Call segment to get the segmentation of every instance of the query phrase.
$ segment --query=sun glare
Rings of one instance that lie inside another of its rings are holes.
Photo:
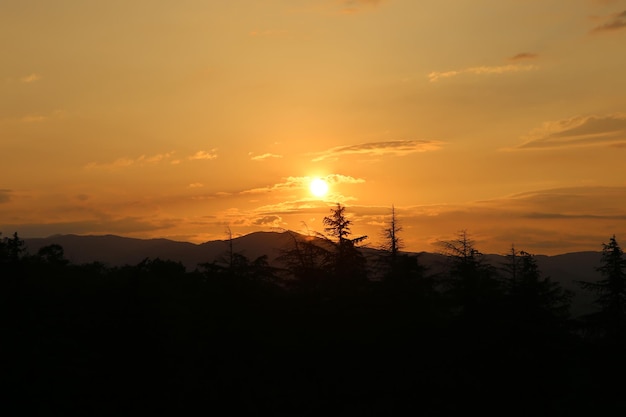
[[[322,179],[318,178],[316,178],[311,181],[310,185],[310,189],[311,193],[317,197],[322,197],[326,195],[328,191],[328,186],[327,182]]]

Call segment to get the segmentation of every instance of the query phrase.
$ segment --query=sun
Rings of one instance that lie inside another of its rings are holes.
[[[313,195],[317,197],[322,197],[326,195],[328,191],[329,187],[327,182],[325,180],[318,178],[316,178],[311,181],[310,186],[310,190]]]

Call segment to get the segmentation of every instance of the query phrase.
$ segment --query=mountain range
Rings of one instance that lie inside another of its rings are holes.
[[[42,247],[53,244],[57,244],[63,247],[66,258],[74,264],[101,262],[109,266],[135,265],[147,258],[169,260],[180,262],[191,272],[201,263],[218,261],[227,255],[232,243],[232,250],[253,260],[265,254],[271,264],[277,265],[277,258],[283,250],[293,248],[294,239],[305,239],[306,237],[294,232],[255,232],[228,240],[216,240],[198,244],[162,239],[141,239],[124,237],[113,235],[56,235],[44,238],[24,238],[29,253],[34,254]],[[596,269],[601,263],[601,252],[587,251],[552,255],[534,255],[542,274],[558,282],[565,288],[572,291],[575,295],[572,301],[572,310],[578,312],[590,311],[593,307],[592,302],[594,295],[581,291],[576,281],[598,281],[601,277]],[[445,268],[446,256],[440,253],[421,252],[412,254],[419,255],[419,261],[433,273]],[[495,267],[499,267],[505,263],[505,255],[497,254],[486,254],[485,259]],[[374,256],[381,251],[373,248],[364,248],[365,256]]]

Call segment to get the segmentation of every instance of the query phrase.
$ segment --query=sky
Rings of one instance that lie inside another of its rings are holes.
[[[394,206],[405,251],[434,251],[464,230],[483,253],[507,253],[511,248],[548,255],[584,250],[600,250],[613,234],[626,245],[626,0],[181,0],[174,2],[159,0],[1,0],[0,7],[0,227],[3,236],[44,237],[56,234],[115,235],[140,238],[161,238],[198,243],[261,231],[324,232],[323,219],[337,203],[346,207],[354,236],[367,235],[367,245],[378,248]],[[330,190],[323,196],[312,195],[308,186],[315,177],[325,180]]]

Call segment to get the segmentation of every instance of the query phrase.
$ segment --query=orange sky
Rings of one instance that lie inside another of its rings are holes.
[[[597,250],[614,234],[626,240],[626,0],[254,0],[157,2],[153,1],[3,0],[0,4],[0,155],[0,231],[6,236],[16,231],[25,238],[59,233],[112,234],[133,237],[159,237],[196,242],[225,238],[227,226],[236,235],[263,230],[323,231],[322,219],[336,202],[343,203],[354,222],[353,233],[369,235],[368,244],[376,247],[393,203],[403,230],[405,249],[437,251],[436,243],[466,229],[483,252],[505,253],[512,245],[532,253],[554,254],[578,250]],[[316,176],[327,179],[331,192],[321,199],[310,194],[309,181]]]

